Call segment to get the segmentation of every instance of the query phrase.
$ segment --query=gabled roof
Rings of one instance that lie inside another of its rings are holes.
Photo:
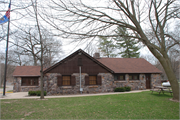
[[[68,60],[72,58],[76,55],[80,53],[83,54],[96,63],[111,73],[162,73],[161,71],[151,64],[144,59],[142,58],[104,58],[96,59],[91,56],[82,50],[80,49],[78,50],[67,57],[54,65],[50,67],[45,70],[44,69],[44,73],[46,73],[59,65],[64,63]],[[41,67],[39,66],[17,66],[13,74],[14,77],[24,77],[22,76],[31,77],[36,77],[40,76],[40,71]]]
[[[41,67],[39,66],[17,66],[15,69],[14,73],[13,71],[13,76],[16,77],[24,77],[22,76],[31,77],[36,77],[40,76],[40,71]]]
[[[114,72],[105,65],[100,62],[99,61],[88,54],[81,49],[80,49],[78,50],[67,57],[59,62],[50,67],[43,71],[45,72],[42,73],[48,73],[48,71],[49,71],[61,64],[62,64],[66,61],[70,59],[76,55],[80,53],[86,56],[93,61],[105,69],[111,73],[112,73]]]
[[[100,62],[105,65],[109,68],[115,72],[113,73],[162,73],[162,71],[161,71],[157,68],[144,59],[142,58],[99,58],[101,59],[96,59]]]

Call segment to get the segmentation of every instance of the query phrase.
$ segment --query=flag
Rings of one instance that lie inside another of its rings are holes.
[[[0,25],[6,23],[8,20],[9,22],[10,15],[11,3],[11,1],[9,4],[8,11],[6,11],[6,14],[2,17],[0,19]]]

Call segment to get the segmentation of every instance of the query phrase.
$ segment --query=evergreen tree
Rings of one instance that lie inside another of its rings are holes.
[[[105,56],[109,58],[110,57],[116,57],[117,55],[118,54],[114,54],[115,48],[116,50],[116,45],[114,45],[112,39],[110,40],[109,41],[107,37],[99,37],[99,41],[98,50],[99,48],[102,53],[104,57]]]
[[[134,39],[129,37],[125,37],[127,36],[131,36],[130,35],[126,29],[125,27],[117,27],[117,31],[116,32],[119,36],[114,39],[118,42],[117,43],[116,42],[117,46],[115,46],[121,50],[123,51],[117,54],[121,55],[121,57],[126,58],[139,58],[140,52],[137,51],[140,49],[137,45],[138,42]]]

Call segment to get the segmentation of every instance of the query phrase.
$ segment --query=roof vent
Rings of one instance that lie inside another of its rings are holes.
[[[100,53],[94,53],[93,57],[96,59],[99,59],[100,57]]]

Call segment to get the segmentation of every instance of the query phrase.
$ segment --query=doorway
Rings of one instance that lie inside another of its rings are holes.
[[[151,89],[151,74],[146,74],[146,89]]]

